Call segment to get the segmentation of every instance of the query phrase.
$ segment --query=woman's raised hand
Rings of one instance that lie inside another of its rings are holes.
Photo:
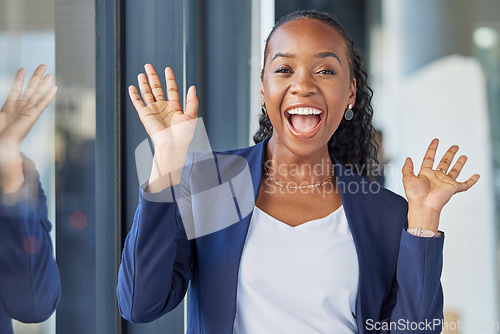
[[[24,182],[24,177],[22,169],[22,160],[19,151],[19,147],[40,116],[55,96],[57,88],[51,85],[53,76],[49,74],[44,76],[46,65],[40,65],[35,71],[28,84],[23,94],[21,94],[25,75],[25,70],[21,68],[17,73],[12,87],[5,103],[0,110],[0,190],[4,192],[14,192],[18,191]]]
[[[154,143],[155,149],[153,164],[147,188],[147,192],[159,192],[167,187],[180,183],[181,171],[185,163],[189,145],[193,138],[197,119],[198,101],[194,86],[190,87],[187,94],[186,109],[183,113],[179,94],[173,71],[168,66],[165,71],[167,99],[166,99],[158,76],[152,64],[145,64],[146,75],[142,73],[137,76],[142,99],[135,86],[129,86],[129,94],[133,104],[148,134]]]
[[[0,150],[13,150],[17,151],[22,142],[40,116],[47,107],[56,94],[57,87],[50,85],[53,78],[51,74],[44,75],[46,69],[46,65],[40,65],[35,71],[28,84],[24,92],[21,97],[22,88],[25,74],[25,70],[21,68],[17,73],[13,85],[5,103],[1,109],[0,114]]]
[[[138,75],[138,83],[141,94],[140,96],[135,86],[129,86],[129,94],[133,104],[148,134],[154,142],[156,147],[166,144],[172,144],[172,142],[189,144],[193,138],[194,130],[194,125],[197,117],[198,101],[194,85],[190,87],[187,94],[186,110],[183,113],[179,94],[174,74],[170,67],[165,68],[166,88],[167,99],[166,99],[158,76],[154,68],[151,64],[145,64],[146,75],[142,73]]]
[[[416,176],[413,171],[413,163],[411,159],[407,158],[402,170],[403,174],[403,183],[407,199],[409,204],[408,221],[409,228],[418,228],[429,229],[437,232],[441,210],[454,194],[467,190],[473,186],[479,179],[479,175],[475,174],[463,183],[456,180],[467,160],[467,156],[460,156],[451,169],[450,168],[454,157],[458,150],[458,146],[452,146],[444,155],[435,170],[433,167],[437,148],[439,141],[435,138],[429,146],[423,160],[420,172]]]

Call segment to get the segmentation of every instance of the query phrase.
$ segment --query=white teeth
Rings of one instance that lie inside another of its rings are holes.
[[[287,111],[290,115],[296,114],[301,115],[317,115],[322,113],[322,111],[318,109],[312,108],[294,108]]]

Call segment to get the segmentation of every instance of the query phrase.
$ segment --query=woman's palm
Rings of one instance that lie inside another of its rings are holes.
[[[17,73],[14,83],[5,103],[0,110],[0,142],[2,145],[2,149],[6,150],[10,149],[17,150],[26,136],[40,116],[54,97],[56,92],[56,86],[51,86],[52,76],[49,74],[44,77],[46,66],[41,64],[36,70],[29,82],[21,98],[25,71],[21,68]]]
[[[445,154],[439,163],[437,169],[433,169],[434,160],[438,144],[438,139],[432,141],[425,155],[420,171],[417,176],[413,172],[413,163],[411,159],[407,159],[403,168],[403,184],[408,201],[410,205],[415,205],[426,207],[438,213],[440,213],[445,204],[449,201],[454,194],[467,190],[475,184],[480,177],[476,173],[464,182],[460,182],[456,181],[467,159],[464,155],[460,157],[450,170],[451,164],[455,155],[458,150],[458,146],[452,146]]]
[[[156,145],[171,143],[173,141],[177,143],[190,142],[194,133],[194,127],[197,116],[198,101],[196,95],[194,87],[190,88],[187,95],[186,110],[187,111],[183,112],[174,75],[170,68],[166,68],[165,72],[167,91],[167,100],[165,99],[160,81],[157,74],[152,65],[148,64],[145,67],[148,76],[141,74],[138,77],[139,86],[141,93],[142,99],[135,86],[129,86],[129,94],[136,110],[148,134]]]

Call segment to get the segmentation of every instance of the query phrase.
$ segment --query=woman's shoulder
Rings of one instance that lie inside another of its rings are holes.
[[[241,165],[241,163],[245,163],[252,165],[257,163],[260,164],[262,159],[263,151],[263,143],[258,143],[258,144],[242,148],[219,151],[214,150],[212,151],[200,151],[192,152],[188,155],[187,164],[193,164],[203,162],[206,164],[211,161],[222,167],[224,166],[229,167],[233,165]]]
[[[215,156],[216,155],[233,155],[240,156],[248,158],[255,158],[260,157],[263,152],[265,145],[264,147],[264,142],[261,142],[250,146],[222,151],[214,151]]]
[[[254,178],[258,178],[258,170],[257,166],[260,166],[262,158],[262,145],[258,144],[253,146],[237,149],[222,151],[203,151],[191,152],[188,156],[186,163],[188,174],[185,175],[192,184],[200,184],[205,187],[209,187],[235,179],[244,179],[247,186],[252,185]]]

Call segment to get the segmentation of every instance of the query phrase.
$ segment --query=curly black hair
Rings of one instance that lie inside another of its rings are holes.
[[[358,174],[373,178],[374,166],[377,161],[377,146],[374,139],[375,130],[372,124],[373,112],[371,101],[373,92],[367,83],[367,74],[362,63],[361,57],[355,49],[352,39],[342,26],[328,14],[313,10],[301,10],[286,15],[274,26],[266,41],[264,55],[264,64],[261,74],[262,78],[268,53],[268,43],[275,30],[286,23],[297,20],[307,18],[318,20],[334,28],[343,38],[347,46],[349,66],[351,79],[356,78],[356,101],[353,108],[354,116],[350,121],[343,118],[339,126],[328,142],[328,150],[338,161]],[[263,110],[259,120],[260,127],[253,138],[256,144],[273,135],[273,127],[269,118]]]

